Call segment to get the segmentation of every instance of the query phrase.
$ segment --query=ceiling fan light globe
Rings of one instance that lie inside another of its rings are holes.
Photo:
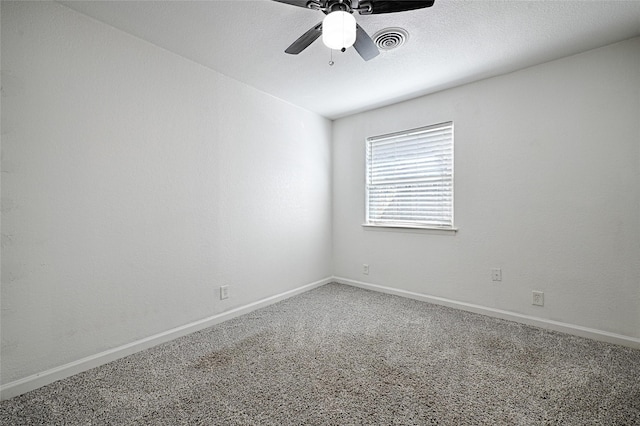
[[[323,43],[328,47],[332,49],[339,50],[350,47],[355,43],[356,37],[356,20],[350,13],[343,11],[335,11],[330,13],[324,18],[322,26],[322,35]]]

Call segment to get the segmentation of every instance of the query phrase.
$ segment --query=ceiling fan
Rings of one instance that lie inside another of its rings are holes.
[[[399,1],[377,0],[273,0],[278,2],[320,11],[326,15],[323,21],[314,26],[295,41],[284,51],[289,54],[299,54],[322,35],[324,44],[333,49],[344,51],[349,47],[353,46],[361,57],[366,61],[376,57],[379,53],[378,49],[372,39],[361,26],[356,23],[353,13],[357,11],[361,15],[378,14],[408,11],[432,6],[435,0],[417,0]]]

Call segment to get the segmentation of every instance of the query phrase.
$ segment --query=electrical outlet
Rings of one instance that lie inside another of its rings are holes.
[[[493,268],[492,270],[491,268],[491,273],[492,281],[502,281],[502,272],[500,268]]]
[[[532,304],[535,305],[540,306],[544,306],[544,293],[541,291],[532,291]]]
[[[220,287],[220,300],[227,299],[229,298],[229,286],[227,285],[225,285]]]
[[[362,271],[363,274],[368,275],[369,273],[369,266],[370,265],[366,264],[361,265],[363,266]]]

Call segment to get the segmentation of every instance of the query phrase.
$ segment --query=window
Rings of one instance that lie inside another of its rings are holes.
[[[397,133],[368,138],[366,142],[366,225],[417,228],[453,229],[453,122],[439,124]]]

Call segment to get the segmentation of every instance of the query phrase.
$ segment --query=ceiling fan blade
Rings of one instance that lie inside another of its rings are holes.
[[[304,8],[308,8],[307,4],[309,3],[309,0],[272,0],[274,1],[282,3],[300,7]]]
[[[399,12],[430,7],[433,5],[435,0],[429,0],[411,1],[413,0],[403,1],[372,0],[371,2],[372,9],[371,14],[377,14]]]
[[[356,40],[354,44],[354,47],[360,56],[366,61],[367,61],[375,57],[379,54],[379,50],[373,41],[363,28],[360,25],[356,24],[357,29],[356,34]]]
[[[322,21],[316,25],[306,32],[290,45],[285,51],[285,53],[292,54],[298,54],[301,52],[314,42],[322,33]]]

